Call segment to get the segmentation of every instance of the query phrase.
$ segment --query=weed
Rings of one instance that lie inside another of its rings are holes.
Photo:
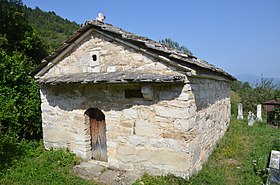
[[[0,184],[94,184],[94,182],[84,180],[77,176],[71,172],[72,167],[79,162],[75,155],[67,150],[64,149],[45,151],[41,140],[40,142],[35,141],[31,142],[23,141],[18,144],[21,148],[21,151],[24,151],[22,156],[17,158],[10,167],[5,169],[0,177]]]
[[[159,176],[151,176],[146,173],[142,176],[142,178],[137,180],[134,184],[135,185],[154,185],[158,184],[163,185],[181,185],[188,184],[188,182],[184,179],[179,177],[173,176],[175,175]]]
[[[280,151],[280,138],[275,138],[277,139],[274,139],[272,143],[273,143],[272,146],[272,150]]]

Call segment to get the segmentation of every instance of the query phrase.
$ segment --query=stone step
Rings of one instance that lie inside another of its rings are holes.
[[[136,181],[137,179],[143,175],[143,173],[133,171],[131,172],[112,169],[108,168],[108,166],[106,162],[91,160],[92,161],[82,162],[78,165],[74,166],[73,171],[78,174],[81,178],[88,180],[93,180],[100,183],[111,185],[129,185]]]

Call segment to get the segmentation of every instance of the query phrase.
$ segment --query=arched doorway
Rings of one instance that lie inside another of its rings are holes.
[[[106,132],[105,115],[98,109],[94,108],[90,108],[84,113],[89,117],[90,129],[91,137],[92,157],[95,160],[106,161],[107,163],[107,153],[106,136]]]

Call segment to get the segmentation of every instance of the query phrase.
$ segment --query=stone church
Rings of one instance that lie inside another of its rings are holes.
[[[40,86],[42,120],[44,144],[46,148],[68,148],[83,160],[96,160],[105,162],[109,167],[122,170],[133,171],[140,170],[156,175],[164,175],[169,173],[186,178],[195,173],[202,168],[202,164],[206,161],[218,140],[224,135],[230,122],[230,84],[235,78],[226,72],[194,56],[173,49],[165,45],[144,37],[136,35],[106,23],[98,21],[88,21],[40,64],[34,71],[35,77]]]

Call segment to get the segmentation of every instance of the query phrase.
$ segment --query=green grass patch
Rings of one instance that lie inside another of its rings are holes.
[[[267,178],[266,170],[271,150],[279,150],[280,144],[280,130],[270,127],[264,123],[258,122],[251,127],[247,125],[246,121],[240,121],[233,118],[227,132],[224,137],[220,140],[211,156],[209,158],[208,162],[203,166],[202,170],[188,181],[172,176],[164,176],[152,177],[146,174],[142,178],[135,182],[135,184],[175,184],[212,185],[253,185],[265,183]]]
[[[211,156],[200,172],[188,181],[184,179],[176,177],[172,175],[154,177],[146,174],[135,182],[136,185],[150,185],[154,184],[171,185],[191,184],[196,185],[216,184],[223,185],[234,185],[243,184],[250,185],[261,184],[265,182],[267,177],[266,169],[271,149],[280,150],[280,130],[275,128],[270,127],[264,123],[258,122],[251,127],[247,125],[246,121],[240,121],[232,119],[231,123],[225,136],[220,140]],[[0,184],[96,184],[92,181],[87,181],[82,179],[72,172],[72,167],[79,162],[75,155],[67,150],[55,150],[45,151],[42,142],[32,141],[24,141],[18,142],[18,140],[12,137],[2,137],[0,144]]]
[[[18,145],[19,154],[22,155],[13,158],[12,163],[9,159],[9,168],[7,165],[3,165],[1,170],[0,177],[0,184],[94,184],[94,181],[87,181],[82,179],[76,175],[71,171],[72,167],[79,162],[75,155],[71,153],[67,150],[55,150],[45,151],[42,142],[31,142],[21,141]]]

